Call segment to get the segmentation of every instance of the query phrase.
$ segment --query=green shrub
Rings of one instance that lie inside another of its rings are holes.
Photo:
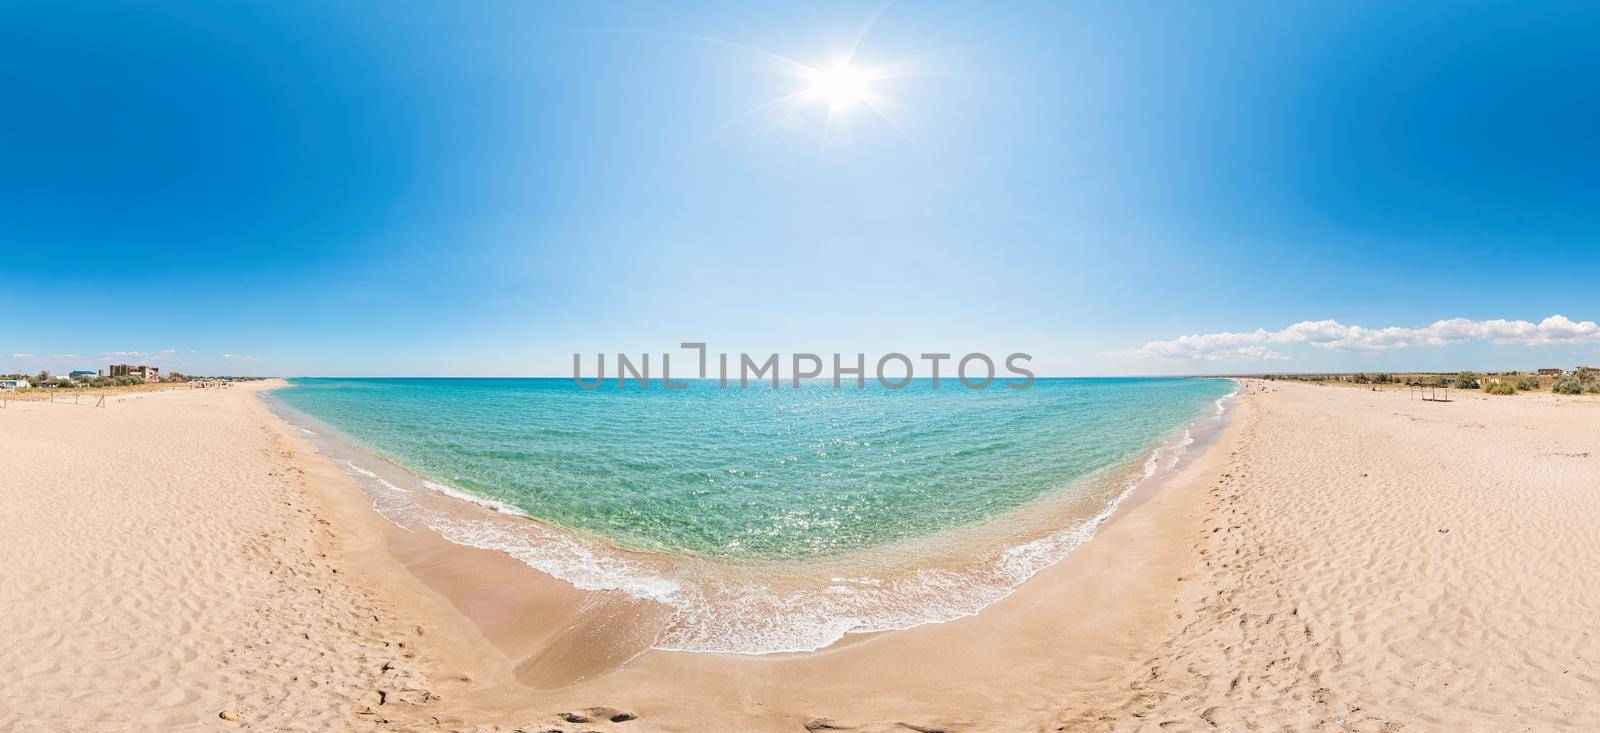
[[[1541,388],[1540,379],[1536,376],[1527,376],[1517,381],[1514,387],[1518,390],[1525,391],[1537,391]]]
[[[1515,394],[1517,390],[1512,384],[1505,382],[1494,382],[1484,386],[1483,390],[1487,393],[1493,395],[1511,395]]]
[[[1581,394],[1584,390],[1583,385],[1578,378],[1572,375],[1564,375],[1556,379],[1552,385],[1551,391],[1556,394]]]
[[[1458,373],[1454,381],[1454,386],[1459,389],[1476,389],[1480,387],[1480,383],[1478,377],[1474,372],[1467,371]]]

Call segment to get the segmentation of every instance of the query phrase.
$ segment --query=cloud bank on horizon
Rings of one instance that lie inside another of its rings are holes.
[[[1101,352],[1104,357],[1144,360],[1169,359],[1213,362],[1231,360],[1283,361],[1294,358],[1271,347],[1296,344],[1306,344],[1325,349],[1364,354],[1374,354],[1413,347],[1442,346],[1472,342],[1489,342],[1499,345],[1541,346],[1600,342],[1600,325],[1593,321],[1575,322],[1557,313],[1536,324],[1530,321],[1498,319],[1475,321],[1464,318],[1441,320],[1420,328],[1398,327],[1368,328],[1357,325],[1345,325],[1333,320],[1303,321],[1275,331],[1221,332],[1187,335],[1175,339],[1149,342],[1138,348]]]

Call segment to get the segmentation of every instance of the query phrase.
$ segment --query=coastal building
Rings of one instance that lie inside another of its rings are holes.
[[[1558,376],[1563,374],[1565,370],[1558,368],[1541,368],[1537,370],[1537,374],[1541,376]]]
[[[73,379],[78,379],[97,376],[97,372],[86,370],[76,370],[69,372],[68,376]]]
[[[137,376],[148,382],[158,381],[159,377],[159,368],[143,365],[113,364],[108,367],[113,378],[123,376]]]
[[[1600,373],[1600,368],[1592,366],[1581,365],[1575,367],[1573,371],[1575,374],[1594,373]]]
[[[30,383],[25,379],[4,379],[0,381],[0,388],[9,389],[27,388],[30,387]]]

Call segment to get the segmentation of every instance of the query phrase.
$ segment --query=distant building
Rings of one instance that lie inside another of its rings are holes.
[[[123,376],[137,376],[147,382],[157,381],[159,377],[159,368],[143,365],[114,364],[109,366],[112,378]]]
[[[5,379],[0,381],[0,388],[7,388],[12,389],[23,388],[27,388],[31,386],[29,382],[25,379]]]
[[[93,371],[83,370],[76,370],[69,372],[68,376],[73,379],[77,379],[89,377],[97,376],[97,373]]]
[[[1575,374],[1594,373],[1600,373],[1600,368],[1592,366],[1581,365],[1575,367],[1573,371]]]
[[[1541,376],[1558,376],[1564,374],[1564,370],[1559,368],[1541,368],[1537,370],[1537,374]]]

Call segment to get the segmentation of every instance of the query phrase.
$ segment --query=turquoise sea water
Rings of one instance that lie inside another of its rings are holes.
[[[827,381],[783,388],[721,389],[713,382],[695,382],[686,390],[605,387],[587,392],[567,379],[295,379],[273,397],[354,442],[430,480],[427,486],[484,499],[538,520],[539,538],[515,541],[514,556],[584,587],[619,587],[678,607],[684,619],[664,647],[724,651],[774,651],[821,646],[847,631],[899,627],[971,613],[1082,542],[1130,482],[1149,472],[1155,450],[1170,449],[1193,421],[1215,415],[1232,382],[1195,379],[1043,379],[1024,391],[997,386],[980,391],[920,381],[903,390],[834,388]],[[456,542],[509,548],[504,528],[464,531],[451,519]],[[971,592],[970,600],[924,611],[933,595]],[[843,619],[800,612],[823,597]],[[718,607],[732,599],[738,585],[738,612]],[[786,576],[771,569],[798,568]]]

